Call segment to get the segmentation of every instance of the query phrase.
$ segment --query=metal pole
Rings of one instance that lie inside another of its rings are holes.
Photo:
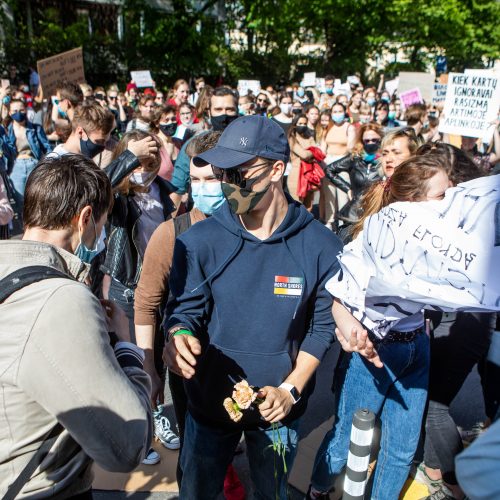
[[[343,500],[363,500],[365,491],[371,450],[373,434],[375,423],[375,417],[374,413],[367,409],[360,409],[355,412],[353,418],[349,451],[345,475]]]

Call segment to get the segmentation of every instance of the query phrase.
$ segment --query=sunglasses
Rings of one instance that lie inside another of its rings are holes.
[[[252,185],[255,181],[261,178],[261,175],[251,178],[244,178],[243,175],[250,170],[252,170],[258,167],[268,167],[270,166],[268,162],[255,165],[248,168],[239,168],[223,169],[216,167],[212,166],[213,173],[217,180],[225,182],[231,184],[236,185],[241,188],[245,188]]]
[[[362,143],[367,144],[371,144],[369,143],[375,144],[379,144],[381,142],[380,139],[366,139],[362,141],[364,142]]]
[[[108,96],[108,99],[111,100],[116,100],[117,98],[117,96]]]

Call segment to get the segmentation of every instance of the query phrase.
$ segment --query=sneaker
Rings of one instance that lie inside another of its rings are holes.
[[[412,474],[415,481],[426,486],[431,494],[439,490],[443,485],[442,479],[435,480],[430,478],[427,474],[425,470],[425,466],[423,462],[416,467],[415,474]]]
[[[167,417],[163,416],[160,409],[153,412],[154,419],[155,435],[166,448],[173,450],[178,450],[180,447],[180,439],[171,429],[171,425]]]
[[[330,497],[328,493],[313,493],[312,489],[312,485],[310,485],[307,492],[305,499],[306,500],[330,500]]]
[[[149,465],[154,465],[159,463],[161,459],[160,455],[152,448],[150,448],[145,458],[142,462],[142,464]]]
[[[455,498],[450,490],[443,484],[442,484],[440,489],[436,490],[435,492],[428,496],[421,499],[422,500],[455,500]]]

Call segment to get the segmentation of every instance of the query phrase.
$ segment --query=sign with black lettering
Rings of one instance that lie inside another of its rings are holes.
[[[466,73],[450,73],[449,76],[444,109],[444,117],[440,121],[438,132],[473,137],[484,137],[492,122],[496,119],[500,102],[500,94],[499,77],[492,73],[471,70]]]
[[[434,105],[443,104],[445,101],[447,89],[447,84],[436,83],[434,86],[433,94],[432,99],[432,104]]]
[[[44,59],[37,61],[37,67],[44,96],[50,99],[50,96],[55,95],[58,85],[66,81],[78,84],[85,82],[83,56],[81,47]]]
[[[448,189],[443,200],[423,202],[402,202],[391,204],[366,220],[361,234],[351,243],[347,245],[339,259],[342,271],[327,283],[327,289],[350,309],[353,315],[381,338],[400,320],[416,313],[424,307],[432,310],[481,312],[500,311],[500,197],[500,175],[479,178]]]

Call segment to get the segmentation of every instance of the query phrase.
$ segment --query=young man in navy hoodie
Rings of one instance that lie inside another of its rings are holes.
[[[171,297],[166,325],[167,339],[164,358],[169,368],[183,376],[188,397],[188,415],[180,464],[183,471],[180,498],[211,500],[222,491],[224,476],[243,431],[256,497],[266,499],[287,498],[287,476],[281,457],[276,457],[272,445],[279,435],[286,448],[287,471],[291,469],[297,450],[299,421],[314,385],[314,372],[334,339],[334,325],[331,312],[333,297],[325,290],[325,284],[339,269],[337,257],[342,248],[338,238],[313,218],[307,210],[284,193],[281,181],[289,158],[289,146],[283,130],[273,121],[261,116],[246,116],[236,120],[225,129],[216,147],[195,158],[201,165],[212,164],[227,200],[210,218],[195,225],[177,239],[170,279]],[[233,385],[242,380],[260,389],[261,404],[245,411],[242,419],[236,423],[231,420],[223,406],[224,399],[232,395]],[[273,430],[272,423],[280,425],[278,431]]]

